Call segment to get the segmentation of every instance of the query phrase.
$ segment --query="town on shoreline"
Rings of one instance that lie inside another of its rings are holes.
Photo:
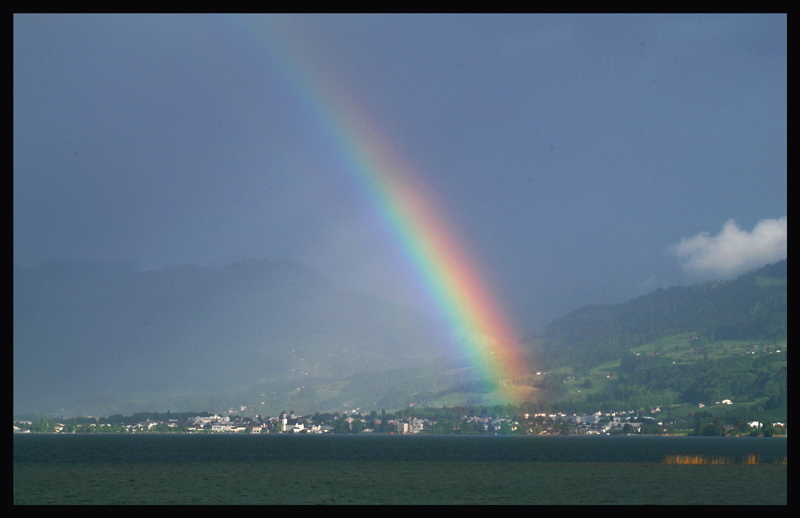
[[[287,433],[310,434],[454,434],[477,435],[688,435],[723,436],[786,436],[786,424],[780,422],[768,423],[738,419],[729,423],[706,412],[691,412],[682,418],[674,418],[655,407],[648,412],[628,411],[581,415],[560,413],[512,413],[488,415],[471,407],[432,409],[423,417],[412,411],[390,413],[373,411],[365,415],[357,411],[349,413],[316,413],[312,415],[296,415],[293,410],[274,417],[257,416],[221,415],[204,412],[173,413],[141,412],[131,416],[87,417],[14,421],[14,433],[229,433],[252,434]]]

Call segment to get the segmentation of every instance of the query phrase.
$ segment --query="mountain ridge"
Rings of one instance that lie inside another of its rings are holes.
[[[752,339],[785,338],[787,315],[787,259],[745,273],[732,280],[716,281],[658,289],[648,294],[617,304],[583,306],[553,321],[547,328],[539,351],[558,351],[563,358],[570,358],[575,363],[597,363],[662,335],[693,332],[703,344],[727,338]],[[599,344],[606,346],[595,355],[586,352],[602,349]],[[566,354],[567,349],[576,351],[575,355]]]
[[[410,405],[485,404],[496,400],[492,384],[478,378],[468,359],[442,346],[450,338],[431,318],[399,305],[349,291],[302,263],[285,260],[250,260],[215,269],[188,265],[143,271],[128,263],[93,265],[49,263],[38,268],[14,268],[14,413],[129,414],[138,411],[246,409],[270,415],[290,407],[310,412],[365,408],[402,408]],[[746,273],[736,279],[663,289],[619,304],[583,306],[551,322],[544,336],[523,344],[534,370],[551,370],[566,367],[584,375],[601,363],[621,360],[627,352],[668,334],[691,333],[697,346],[736,336],[786,337],[786,260]],[[530,394],[534,401],[553,396],[551,381],[536,379],[522,383],[544,390]]]
[[[433,319],[414,310],[342,289],[325,276],[297,262],[258,260],[235,263],[219,269],[177,265],[150,271],[116,270],[98,266],[98,275],[91,275],[88,263],[14,269],[14,407],[61,399],[57,409],[37,404],[35,411],[59,411],[70,397],[87,404],[96,392],[133,396],[161,391],[191,393],[229,390],[261,378],[274,382],[289,382],[313,373],[318,376],[345,375],[385,365],[406,365],[436,356],[430,341],[442,339]]]

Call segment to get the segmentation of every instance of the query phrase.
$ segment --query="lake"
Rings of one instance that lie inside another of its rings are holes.
[[[331,504],[447,504],[451,505],[572,504],[788,504],[787,438],[765,438],[593,436],[319,435],[149,434],[75,434],[13,434],[14,504]],[[664,462],[677,457],[722,460],[716,464],[681,464]]]

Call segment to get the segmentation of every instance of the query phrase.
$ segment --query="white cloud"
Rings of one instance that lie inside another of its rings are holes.
[[[671,252],[681,260],[683,270],[692,275],[725,277],[729,278],[787,257],[787,216],[776,219],[768,219],[758,222],[751,233],[739,228],[733,219],[726,221],[719,234],[712,236],[706,231],[690,238],[685,238],[671,248]]]

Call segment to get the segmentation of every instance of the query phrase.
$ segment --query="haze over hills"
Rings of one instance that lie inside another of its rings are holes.
[[[133,263],[48,263],[35,268],[14,268],[14,414],[96,415],[129,414],[139,411],[218,411],[246,406],[246,412],[272,415],[291,408],[303,412],[402,408],[408,405],[492,404],[492,386],[475,376],[468,360],[447,347],[449,339],[434,318],[393,303],[354,293],[304,265],[290,261],[252,261],[235,263],[221,269],[178,266],[139,272]],[[526,344],[530,359],[537,369],[570,368],[572,373],[587,373],[605,362],[617,362],[636,347],[683,333],[692,336],[691,347],[704,346],[707,353],[719,340],[786,340],[786,260],[730,280],[663,289],[621,304],[586,306],[553,321],[543,336]],[[547,382],[533,380],[531,385],[547,389]],[[684,345],[673,346],[676,356]],[[554,394],[544,390],[536,398]]]
[[[171,402],[173,410],[212,404],[217,397],[262,381],[263,387],[320,377],[345,377],[361,371],[402,367],[441,356],[443,350],[431,344],[444,340],[431,318],[395,304],[350,292],[315,271],[292,261],[252,261],[232,264],[222,269],[176,266],[153,271],[136,272],[132,265],[103,263],[47,264],[34,269],[14,268],[14,409],[41,412],[57,412],[79,407],[114,406],[125,400],[128,408]]]

